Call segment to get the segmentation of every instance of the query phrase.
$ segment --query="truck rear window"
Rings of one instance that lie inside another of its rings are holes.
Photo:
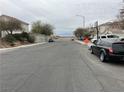
[[[124,52],[124,43],[120,43],[122,44],[113,44],[113,50],[116,51],[120,52]]]
[[[119,38],[119,36],[113,35],[109,35],[106,37],[111,38]]]

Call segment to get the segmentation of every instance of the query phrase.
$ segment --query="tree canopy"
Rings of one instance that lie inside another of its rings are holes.
[[[14,32],[12,31],[17,31],[22,30],[21,22],[17,20],[13,19],[9,19],[11,20],[0,20],[0,31],[5,31],[9,34],[12,34]]]
[[[49,36],[53,34],[53,31],[54,27],[52,25],[43,23],[40,21],[36,21],[38,22],[34,22],[32,25],[32,32],[35,33],[41,34]]]
[[[78,28],[74,31],[74,35],[79,38],[80,37],[86,37],[90,36],[90,33],[87,29],[83,28]]]

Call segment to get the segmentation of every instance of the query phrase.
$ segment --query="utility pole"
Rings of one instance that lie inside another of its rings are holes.
[[[95,24],[95,25],[97,32],[97,41],[99,38],[99,25],[97,20]]]

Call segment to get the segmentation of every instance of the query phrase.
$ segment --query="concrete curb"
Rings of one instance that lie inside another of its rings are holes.
[[[83,45],[87,46],[90,51],[91,45],[94,45],[91,43],[85,44],[84,42],[77,40],[75,40],[76,42],[82,45]]]
[[[13,50],[21,48],[29,47],[39,45],[46,44],[48,42],[42,42],[44,43],[39,43],[27,45],[18,46],[18,47],[6,48],[0,49],[0,52],[9,51],[9,50]]]
[[[86,44],[82,41],[76,40],[75,41],[80,44],[84,45]]]

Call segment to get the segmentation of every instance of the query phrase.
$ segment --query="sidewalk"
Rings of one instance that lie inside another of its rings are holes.
[[[4,48],[0,49],[0,53],[3,52],[11,51],[14,50],[22,48],[34,46],[39,45],[46,44],[46,42],[42,42],[44,43],[38,43],[26,45],[24,45],[16,47],[8,48]]]
[[[86,44],[85,42],[77,40],[75,40],[77,43],[88,46],[89,49],[91,46],[92,45],[94,45],[90,42]]]
[[[85,45],[85,43],[83,41],[75,40],[76,42],[81,44]]]

